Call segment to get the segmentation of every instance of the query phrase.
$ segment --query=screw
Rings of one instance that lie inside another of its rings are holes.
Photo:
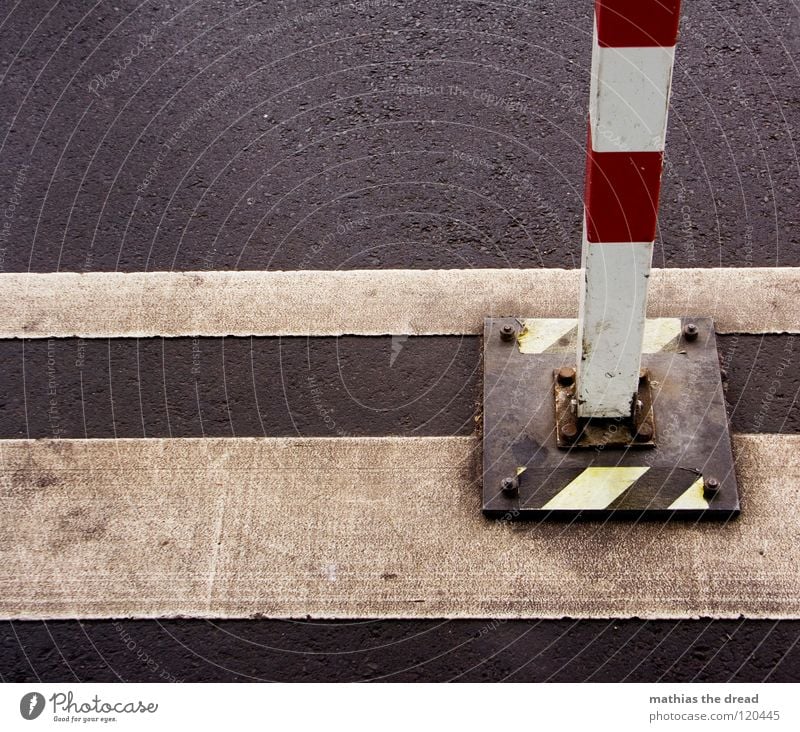
[[[720,486],[719,481],[713,477],[709,477],[704,480],[704,490],[709,493],[715,493],[719,490]]]
[[[683,331],[683,335],[687,341],[693,341],[697,339],[699,332],[697,325],[693,323],[689,323],[685,325]]]
[[[511,324],[506,324],[501,327],[500,332],[500,336],[502,340],[508,342],[513,340],[516,334],[516,330]]]
[[[573,384],[575,379],[576,373],[575,369],[571,367],[561,367],[557,373],[557,382],[563,386],[569,386]]]
[[[647,422],[642,422],[638,427],[635,436],[635,440],[642,442],[647,442],[653,439],[653,430],[651,425]]]
[[[507,477],[502,479],[501,484],[501,489],[504,494],[509,497],[517,495],[519,486],[519,482],[518,478],[514,477]]]

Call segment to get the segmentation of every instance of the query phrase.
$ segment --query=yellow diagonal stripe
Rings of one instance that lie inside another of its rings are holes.
[[[572,481],[561,491],[542,507],[548,510],[604,509],[608,506],[647,471],[649,467],[593,467],[586,469]]]
[[[578,322],[574,319],[546,318],[539,319],[524,319],[524,329],[518,338],[519,352],[526,354],[533,354],[542,353],[576,326]]]
[[[645,320],[644,336],[642,348],[642,353],[657,353],[681,334],[682,328],[682,321],[678,318],[654,318]]]
[[[698,509],[702,510],[707,509],[709,505],[704,496],[704,482],[701,476],[682,494],[669,506],[669,510],[686,509]]]
[[[526,354],[535,354],[542,353],[553,347],[558,340],[571,332],[577,326],[577,320],[573,319],[553,318],[523,319],[524,328],[518,338],[519,352]],[[681,334],[683,324],[679,318],[648,318],[645,322],[642,353],[658,353]]]

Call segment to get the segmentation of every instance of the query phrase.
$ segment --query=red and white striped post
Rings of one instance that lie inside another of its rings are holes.
[[[652,258],[673,62],[679,22],[680,0],[596,0],[593,41],[582,258],[582,277],[578,341],[577,395],[579,417],[629,418],[638,387],[647,298],[647,286]]]

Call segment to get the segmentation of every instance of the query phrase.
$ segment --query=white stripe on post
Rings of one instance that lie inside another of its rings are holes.
[[[585,284],[582,288],[578,329],[578,346],[580,350],[577,373],[579,417],[630,417],[633,397],[637,388],[644,333],[647,287],[652,257],[653,242],[643,242],[590,244],[584,239]]]
[[[594,150],[600,152],[633,151],[663,151],[675,47],[651,47],[605,48],[599,46],[595,27],[593,41],[590,104],[589,116]]]
[[[677,26],[679,0],[596,0],[593,42],[579,324],[577,386],[578,412],[579,417],[629,418],[638,384],[647,302],[647,286],[650,273]]]

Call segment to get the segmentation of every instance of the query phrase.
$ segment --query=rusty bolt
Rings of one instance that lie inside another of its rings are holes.
[[[575,380],[576,372],[574,368],[570,367],[561,367],[557,373],[557,382],[563,386],[569,386],[573,384]]]
[[[685,325],[683,331],[683,335],[687,341],[693,341],[697,339],[699,332],[697,325],[693,323],[689,323]]]
[[[511,324],[506,324],[501,327],[500,332],[500,336],[503,341],[509,342],[513,340],[516,334],[516,330]]]
[[[719,481],[713,477],[709,477],[704,480],[704,490],[709,493],[715,493],[719,490],[720,486]]]
[[[635,440],[642,442],[649,442],[653,437],[653,430],[651,425],[647,422],[642,422],[638,427],[635,436]]]
[[[568,421],[561,425],[561,435],[564,440],[571,442],[576,438],[578,434],[578,427],[576,423],[571,421]]]
[[[517,495],[519,487],[519,482],[518,478],[514,477],[507,477],[502,479],[501,484],[501,489],[503,493],[507,496],[513,496]]]

